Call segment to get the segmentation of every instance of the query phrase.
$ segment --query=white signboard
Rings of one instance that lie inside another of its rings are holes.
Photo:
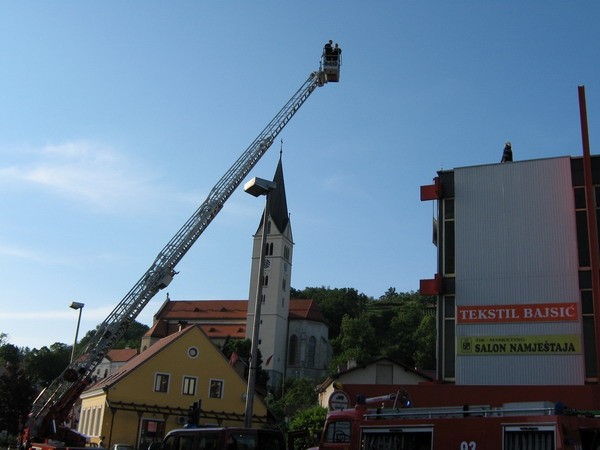
[[[328,403],[330,410],[340,410],[348,408],[349,404],[349,397],[347,393],[341,390],[336,390],[330,395]]]

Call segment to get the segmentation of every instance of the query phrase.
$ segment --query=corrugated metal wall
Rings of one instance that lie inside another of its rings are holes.
[[[455,169],[456,305],[499,305],[571,302],[580,302],[578,283],[578,264],[573,192],[571,185],[570,158],[553,158]],[[528,355],[456,356],[456,384],[584,384],[583,355],[562,355],[536,354]],[[456,331],[457,338],[464,336],[502,336],[581,335],[581,318],[577,322],[457,324]]]

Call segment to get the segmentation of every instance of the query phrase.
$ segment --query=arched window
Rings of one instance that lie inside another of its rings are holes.
[[[307,367],[311,368],[315,367],[316,341],[316,338],[312,335],[309,339],[308,343],[307,352]]]
[[[274,246],[273,243],[265,243],[265,254],[266,256],[270,256],[273,255]]]
[[[291,365],[296,365],[297,363],[298,340],[298,339],[296,335],[292,335],[290,338],[289,342],[288,355],[288,364]]]

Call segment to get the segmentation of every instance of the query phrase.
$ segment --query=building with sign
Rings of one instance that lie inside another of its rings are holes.
[[[597,289],[598,259],[597,228],[598,200],[586,203],[586,189],[590,199],[600,192],[600,157],[562,157],[465,167],[439,171],[432,185],[421,187],[421,199],[436,202],[433,239],[438,255],[437,272],[432,279],[421,280],[421,294],[438,296],[438,332],[437,377],[440,381],[457,385],[532,386],[576,386],[598,382],[597,337],[600,317],[595,316],[600,298],[593,290]]]

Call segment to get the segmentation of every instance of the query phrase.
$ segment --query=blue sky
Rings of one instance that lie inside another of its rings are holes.
[[[79,336],[103,321],[152,263],[156,255],[198,207],[213,186],[318,65],[322,45],[331,38],[343,48],[342,82],[317,89],[248,177],[273,177],[282,139],[284,171],[295,244],[291,286],[300,289],[309,286],[350,287],[377,298],[391,286],[400,291],[417,291],[420,279],[432,277],[436,269],[435,249],[431,243],[432,203],[419,201],[419,186],[430,183],[439,169],[499,162],[505,141],[512,141],[515,160],[582,154],[577,86],[585,84],[592,151],[600,125],[600,29],[600,3],[591,1],[313,1],[126,1],[3,2],[0,18],[0,124],[0,270],[2,274],[0,329],[14,345],[31,347],[72,342],[78,313],[68,307],[73,300],[85,303]],[[248,299],[252,237],[260,219],[263,203],[239,189],[180,264],[177,278],[146,307],[137,320],[148,324],[168,291],[172,299]]]

